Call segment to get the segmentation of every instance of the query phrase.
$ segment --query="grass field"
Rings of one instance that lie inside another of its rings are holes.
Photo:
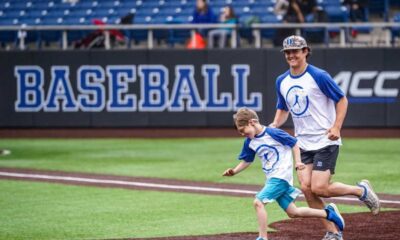
[[[0,239],[94,239],[211,234],[229,232],[256,231],[256,223],[251,198],[226,197],[191,194],[84,187],[2,180],[0,184],[2,217],[0,219]],[[190,139],[80,140],[0,139],[0,147],[13,150],[11,155],[0,157],[0,166],[71,171],[193,180],[201,181],[262,184],[264,177],[257,160],[250,169],[232,178],[222,178],[221,173],[227,168],[233,166],[237,163],[236,157],[242,146],[242,138],[232,139]],[[339,159],[335,180],[352,183],[368,177],[377,192],[400,194],[400,180],[399,176],[400,162],[400,139],[385,140],[381,139],[345,139]],[[270,221],[277,221],[287,218],[275,203],[268,207]],[[343,212],[365,212],[366,208],[338,205]]]

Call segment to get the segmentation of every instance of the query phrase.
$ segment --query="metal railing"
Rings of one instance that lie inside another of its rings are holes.
[[[80,25],[66,26],[62,25],[46,26],[0,26],[0,35],[4,31],[18,31],[18,42],[19,49],[23,50],[27,47],[25,39],[29,31],[61,31],[61,48],[64,50],[68,49],[68,33],[72,31],[97,30],[103,30],[105,39],[105,49],[111,49],[110,38],[110,30],[147,30],[147,49],[154,49],[154,31],[159,30],[190,30],[192,37],[197,30],[204,29],[231,28],[231,48],[237,48],[238,38],[240,37],[238,31],[241,29],[250,29],[233,24],[136,24],[132,25]],[[349,42],[349,33],[350,29],[365,28],[370,28],[371,32],[377,29],[384,32],[384,46],[389,47],[392,41],[391,28],[400,28],[400,22],[372,22],[368,23],[303,23],[299,24],[295,23],[255,23],[250,26],[254,39],[254,48],[262,48],[262,36],[261,31],[266,30],[291,29],[295,29],[297,34],[301,34],[301,31],[307,29],[319,29],[324,31],[324,44],[329,47],[330,41],[329,32],[339,30],[339,47],[347,47]]]

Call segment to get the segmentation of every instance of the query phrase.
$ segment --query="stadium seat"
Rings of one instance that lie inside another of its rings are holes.
[[[30,10],[26,13],[26,17],[35,18],[40,18],[47,15],[48,11],[45,9],[33,9],[35,10]]]
[[[327,7],[340,7],[342,5],[342,1],[340,0],[318,0],[317,2],[317,6],[318,5],[324,8]]]
[[[260,18],[262,24],[263,23],[270,23],[277,24],[282,22],[282,19],[279,19],[276,15],[272,14],[269,14],[265,15]],[[262,31],[261,29],[261,34],[262,38],[271,40],[274,38],[277,31],[276,29],[263,29]]]
[[[342,6],[327,6],[329,7],[325,7],[324,9],[327,15],[329,23],[330,22],[348,22],[349,18],[349,15],[348,10],[346,7]],[[328,32],[331,33],[336,33],[336,34],[340,32],[340,28],[334,27],[328,27]]]

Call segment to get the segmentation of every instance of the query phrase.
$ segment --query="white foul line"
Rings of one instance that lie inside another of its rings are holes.
[[[21,178],[29,178],[49,180],[58,180],[75,182],[97,183],[130,186],[144,187],[153,188],[172,189],[177,190],[190,190],[194,191],[215,192],[236,193],[253,195],[257,193],[256,191],[243,190],[239,189],[230,189],[210,187],[184,186],[186,185],[173,185],[163,184],[149,183],[128,181],[114,180],[110,180],[90,178],[75,177],[59,176],[36,174],[12,173],[8,172],[0,172],[0,176],[5,176]],[[342,197],[334,197],[335,200],[353,201],[355,202],[360,201],[356,198]],[[380,200],[381,203],[398,204],[400,205],[400,201],[384,200]]]

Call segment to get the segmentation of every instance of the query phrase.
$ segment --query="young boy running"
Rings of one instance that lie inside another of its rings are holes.
[[[259,123],[259,119],[256,112],[247,108],[240,108],[234,116],[234,120],[237,130],[241,135],[246,137],[243,148],[238,158],[241,162],[234,168],[227,169],[222,176],[233,176],[239,173],[248,167],[254,160],[256,153],[261,160],[262,168],[266,175],[267,179],[264,187],[256,196],[254,203],[259,226],[259,236],[256,240],[267,240],[267,215],[264,206],[276,200],[280,206],[291,218],[302,217],[311,217],[324,218],[334,223],[340,231],[343,231],[345,223],[336,206],[332,203],[326,206],[325,209],[314,209],[306,207],[296,207],[294,201],[301,191],[293,187],[293,173],[292,150],[297,169],[304,169],[305,165],[301,161],[300,154],[300,150],[296,143],[298,140],[281,129],[265,127]]]

